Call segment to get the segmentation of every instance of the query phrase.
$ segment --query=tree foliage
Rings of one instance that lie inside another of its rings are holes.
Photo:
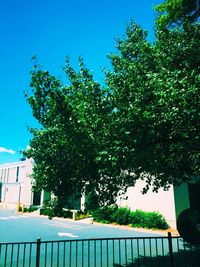
[[[167,188],[171,184],[177,184],[183,181],[190,180],[192,176],[198,176],[200,163],[199,144],[200,94],[200,55],[199,45],[200,35],[200,25],[191,21],[190,26],[184,30],[181,26],[174,29],[158,28],[156,32],[156,40],[154,44],[149,43],[146,37],[146,32],[133,22],[126,30],[126,35],[123,39],[118,41],[118,49],[117,53],[110,56],[113,68],[113,71],[107,72],[107,84],[112,91],[116,110],[115,114],[116,120],[117,133],[120,133],[117,138],[123,143],[120,154],[123,155],[124,168],[133,172],[139,177],[146,180],[148,189],[151,184],[156,191],[161,187]],[[127,148],[126,153],[123,148]]]
[[[64,85],[47,71],[43,71],[36,63],[31,74],[31,85],[32,93],[27,95],[27,99],[33,111],[33,115],[41,125],[40,129],[29,128],[33,135],[29,149],[23,153],[28,157],[32,157],[35,161],[33,172],[34,181],[37,189],[52,192],[58,199],[58,205],[62,206],[73,193],[88,191],[95,191],[98,197],[98,201],[104,203],[111,203],[122,185],[123,188],[124,180],[119,178],[121,173],[120,168],[116,164],[115,159],[110,157],[109,151],[111,147],[110,129],[112,126],[112,111],[113,107],[110,98],[110,93],[106,88],[102,88],[98,82],[94,81],[93,76],[85,66],[83,60],[79,58],[79,71],[77,72],[71,67],[68,57],[64,70],[69,81],[69,85]]]
[[[105,70],[105,86],[101,86],[93,77],[91,73],[84,64],[83,60],[79,58],[79,71],[75,71],[71,66],[68,57],[64,70],[69,81],[69,85],[63,85],[61,81],[35,65],[33,70],[31,84],[32,92],[27,98],[35,117],[41,125],[41,129],[31,129],[33,136],[29,148],[25,153],[35,161],[34,176],[37,187],[52,192],[62,200],[74,192],[85,190],[92,191],[102,203],[111,202],[119,191],[133,185],[137,179],[144,179],[147,185],[144,191],[148,190],[151,184],[156,192],[160,187],[168,188],[169,184],[178,184],[199,175],[200,169],[200,64],[200,25],[198,21],[198,1],[170,0],[166,1],[157,7],[159,14],[157,18],[156,39],[153,45],[147,38],[147,32],[133,22],[126,28],[125,35],[117,41],[117,52],[108,56],[112,66],[112,70]]]
[[[200,14],[200,1],[198,0],[167,0],[162,3],[156,6],[156,8],[155,8],[158,12],[158,17],[156,21],[157,26],[160,28],[168,28],[179,27],[181,26],[186,29],[188,27],[192,24],[198,21]]]

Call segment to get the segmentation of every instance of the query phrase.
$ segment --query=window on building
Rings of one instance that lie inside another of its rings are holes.
[[[190,204],[190,208],[195,209],[199,211],[200,211],[200,184],[196,183],[190,183],[188,184],[189,196]]]
[[[16,175],[16,182],[20,181],[19,180],[19,166],[17,166]]]
[[[4,184],[6,181],[7,169],[4,169]]]
[[[33,192],[33,205],[40,205],[41,197],[41,192]]]
[[[0,181],[0,203],[2,200],[1,201],[2,194],[2,185]]]
[[[3,182],[3,169],[1,169],[0,174],[0,182]]]
[[[9,167],[7,170],[7,184],[9,180]]]

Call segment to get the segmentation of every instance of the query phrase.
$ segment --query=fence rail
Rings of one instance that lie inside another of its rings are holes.
[[[42,241],[39,239],[35,242],[30,242],[0,243],[0,266],[3,267],[120,267],[124,266],[129,267],[147,267],[145,266],[160,267],[200,267],[200,246],[191,245],[183,241],[183,239],[179,237],[171,237],[170,232],[167,237],[158,237],[108,238],[67,240],[47,241]]]

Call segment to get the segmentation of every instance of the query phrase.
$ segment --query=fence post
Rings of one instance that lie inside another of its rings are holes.
[[[40,265],[40,253],[41,239],[39,238],[37,238],[36,253],[36,267],[39,267]]]
[[[173,254],[172,239],[171,233],[169,231],[168,233],[168,241],[169,249],[170,263],[170,267],[174,267]]]

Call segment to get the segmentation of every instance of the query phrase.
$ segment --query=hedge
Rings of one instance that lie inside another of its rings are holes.
[[[161,229],[165,230],[169,227],[163,215],[157,212],[146,212],[141,210],[131,211],[130,210],[126,208],[108,207],[102,207],[104,208],[99,208],[96,210],[92,212],[93,220],[97,222],[108,223],[116,223],[120,225],[130,225],[133,227],[139,227],[151,229]]]

